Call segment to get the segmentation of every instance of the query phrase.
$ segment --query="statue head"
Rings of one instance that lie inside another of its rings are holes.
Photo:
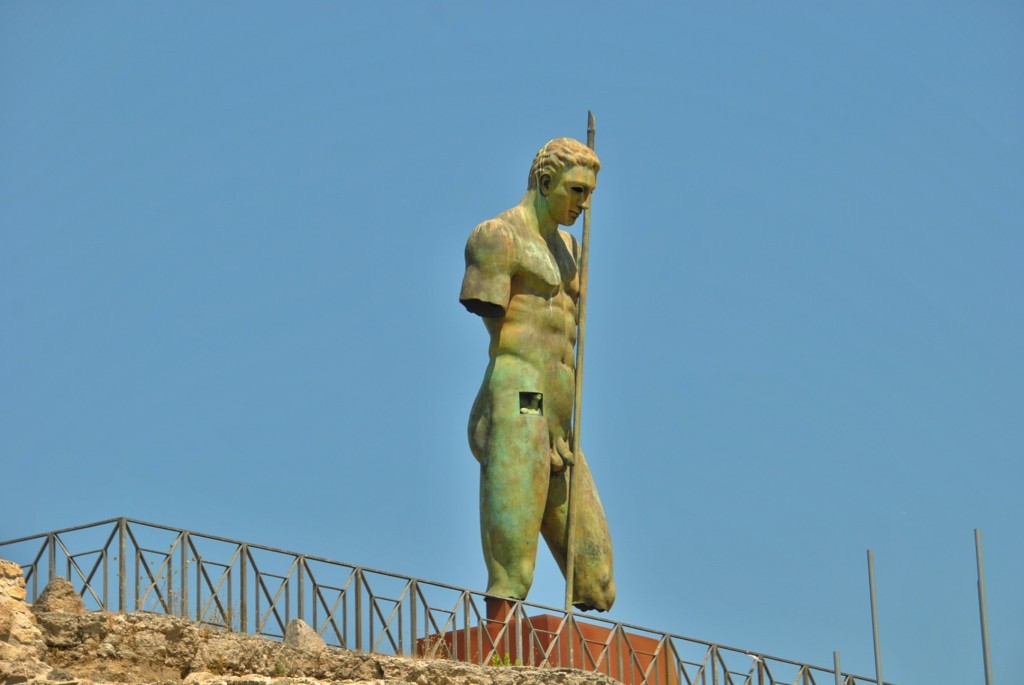
[[[528,190],[539,188],[541,176],[549,175],[553,181],[564,171],[577,166],[591,169],[596,175],[600,168],[600,162],[594,151],[578,141],[570,138],[558,138],[550,141],[541,148],[536,155],[531,166],[528,182]]]

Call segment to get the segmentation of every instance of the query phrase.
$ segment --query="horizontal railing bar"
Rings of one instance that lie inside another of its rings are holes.
[[[117,522],[122,519],[115,518],[97,522],[48,532],[44,533],[31,535],[20,538],[4,541],[0,541],[0,545],[15,544],[39,538],[45,538],[51,535],[60,535],[64,533],[73,532],[86,529]]]

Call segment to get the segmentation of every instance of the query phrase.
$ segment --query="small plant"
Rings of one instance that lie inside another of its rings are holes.
[[[239,632],[241,627],[233,606],[218,603],[216,597],[211,597],[207,602],[205,609],[205,613],[199,622],[202,625],[206,625],[230,631]]]
[[[175,615],[180,611],[183,616],[186,612],[180,590],[180,569],[170,569],[166,560],[158,566],[156,578],[150,576],[151,582],[147,585],[139,603],[145,612]]]
[[[502,656],[496,653],[497,654],[492,655],[490,665],[493,667],[501,667],[522,666],[523,664],[522,659],[517,659],[513,665],[513,663],[509,654]]]

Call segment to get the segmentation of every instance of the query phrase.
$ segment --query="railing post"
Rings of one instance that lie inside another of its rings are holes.
[[[523,632],[522,627],[525,612],[522,607],[522,601],[518,600],[514,605],[512,614],[513,618],[511,627],[515,629],[515,637],[516,659],[525,664],[526,661],[524,657],[522,636]]]
[[[661,669],[664,678],[662,682],[666,685],[672,682],[671,680],[669,668],[671,652],[672,652],[671,644],[668,635],[663,636],[661,641],[664,646],[665,647],[659,648],[660,657],[663,665]]]
[[[305,575],[304,571],[305,563],[305,558],[302,554],[297,557],[297,568],[298,580],[297,597],[298,605],[297,618],[304,621],[305,617],[304,608],[304,594]]]
[[[48,582],[52,581],[55,577],[56,573],[55,567],[56,561],[56,535],[53,533],[47,533],[48,549]]]
[[[196,588],[195,609],[195,622],[201,623],[204,617],[202,611],[202,574],[203,568],[201,559],[197,558],[196,571],[196,580],[195,584]]]
[[[575,668],[574,659],[574,637],[573,631],[574,615],[570,610],[566,615],[566,624],[567,654],[568,664],[564,665],[569,668]]]
[[[127,518],[121,517],[118,522],[118,601],[119,613],[126,613],[126,565],[127,543]]]
[[[354,587],[356,595],[355,600],[355,647],[357,651],[362,651],[362,583],[361,570],[357,567],[354,572],[355,574],[355,580]]]
[[[469,592],[463,592],[462,601],[463,599],[464,628],[463,632],[464,636],[463,645],[463,649],[464,659],[468,661],[471,659],[472,650],[471,633],[470,623],[472,614],[471,610],[472,596]],[[484,627],[484,623],[480,622],[475,632],[479,636]],[[456,639],[453,635],[453,644],[455,644]]]
[[[181,537],[181,593],[180,602],[178,606],[178,615],[184,618],[188,618],[188,590],[186,585],[186,580],[188,576],[188,532],[182,532]]]
[[[102,611],[109,611],[110,609],[108,592],[109,588],[109,558],[108,549],[109,545],[105,545],[103,549],[100,552],[103,566],[102,571],[103,581],[102,598]]]
[[[834,659],[834,663],[835,685],[842,685],[841,680],[841,675],[840,652],[835,650],[833,653]]]
[[[140,552],[136,546],[134,556],[134,576],[135,582],[133,604],[133,611],[140,611]]]
[[[233,566],[227,566],[225,571],[227,583],[227,605],[225,609],[226,615],[221,614],[226,626],[226,630],[230,631],[234,631],[233,622],[234,624],[235,610],[233,599],[234,597]]]
[[[240,550],[240,626],[241,632],[248,633],[248,614],[247,610],[248,606],[247,578],[248,558],[248,545],[242,544]]]
[[[717,662],[717,648],[714,644],[710,647],[711,655],[711,659],[712,685],[718,685]]]
[[[189,597],[188,586],[187,559],[188,550],[190,539],[188,531],[181,531],[182,558],[181,583],[181,616],[188,619],[188,601]],[[197,556],[197,571],[201,569],[202,563],[201,559]],[[195,620],[199,621],[201,618],[197,609]],[[197,592],[198,590],[198,580],[197,582]]]
[[[260,573],[257,567],[254,573],[255,588],[254,595],[255,600],[254,607],[255,616],[254,617],[254,629],[253,634],[259,635],[261,631],[261,602],[260,598],[261,594],[260,577]]]
[[[418,585],[416,579],[411,579],[409,584],[410,600],[410,611],[409,615],[410,631],[410,641],[411,655],[416,657],[417,647],[417,591]]]
[[[621,624],[617,624],[614,630],[616,647],[617,664],[618,672],[617,676],[612,676],[622,681],[627,682],[624,670],[623,657],[628,643],[624,637],[624,630]],[[632,672],[632,661],[630,658],[630,670]]]

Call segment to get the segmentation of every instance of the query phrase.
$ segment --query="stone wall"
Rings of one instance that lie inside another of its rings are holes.
[[[44,637],[36,622],[33,614],[25,602],[26,592],[21,567],[0,558],[0,681],[15,682],[39,678],[51,670],[44,661],[47,652]]]
[[[454,661],[389,657],[327,647],[314,631],[297,619],[288,625],[283,642],[203,627],[173,616],[144,613],[121,614],[85,611],[80,597],[68,581],[56,578],[32,606],[25,603],[25,583],[19,566],[0,559],[0,685],[84,685],[157,683],[171,685],[319,685],[329,683],[389,685],[409,684],[424,685],[615,685],[615,681],[603,675],[566,669],[541,669],[521,667],[483,667]]]

